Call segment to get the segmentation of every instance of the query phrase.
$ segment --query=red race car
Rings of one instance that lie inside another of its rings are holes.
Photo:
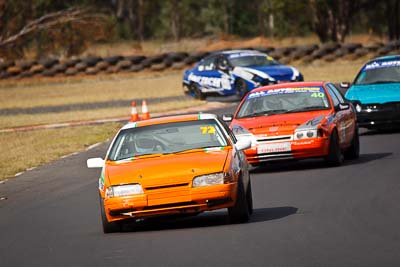
[[[354,159],[359,157],[359,138],[355,112],[353,106],[347,102],[333,84],[328,82],[295,82],[261,87],[250,92],[243,98],[234,115],[224,115],[224,121],[231,122],[230,127],[238,139],[249,135],[252,140],[252,146],[245,151],[248,162],[254,165],[273,160],[301,159],[319,157],[324,158],[330,165],[335,166],[342,164],[344,158]]]

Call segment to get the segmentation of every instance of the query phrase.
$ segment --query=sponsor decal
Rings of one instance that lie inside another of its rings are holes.
[[[294,140],[293,145],[309,145],[315,142],[313,141],[315,140],[311,140],[307,141],[295,141]]]
[[[213,147],[211,148],[205,148],[204,151],[206,152],[219,151],[224,150],[224,147]]]
[[[315,93],[314,97],[320,97],[320,93],[324,94],[324,91],[322,87],[295,87],[291,88],[279,88],[256,92],[249,94],[248,99],[266,96],[271,95],[283,94],[304,93]]]
[[[104,166],[102,169],[101,175],[99,179],[99,190],[104,191],[104,187],[105,183],[104,176],[105,175]]]
[[[245,129],[245,128],[240,125],[234,125],[233,124],[232,131],[234,134],[235,135],[249,134],[249,131]]]
[[[212,77],[198,76],[192,73],[191,73],[188,78],[189,81],[192,81],[197,83],[201,85],[201,86],[218,88],[227,89],[231,89],[230,80],[229,81],[229,76],[224,75],[222,78],[214,77]]]
[[[254,75],[240,67],[236,67],[234,68],[232,73],[246,80],[251,80],[254,76]]]
[[[291,151],[291,143],[289,142],[283,142],[281,143],[275,143],[261,144],[257,146],[257,154],[272,153],[283,152],[287,152]]]
[[[251,52],[244,52],[242,53],[237,53],[228,55],[228,58],[232,59],[233,58],[243,57],[250,56],[264,56],[263,54]]]
[[[204,86],[220,87],[221,83],[221,78],[211,77],[198,76],[192,73],[191,73],[188,78],[189,80],[200,84]]]
[[[377,62],[375,61],[371,63],[366,65],[364,68],[365,71],[373,69],[383,68],[388,67],[399,67],[400,65],[400,60],[395,60],[391,61],[387,61]]]

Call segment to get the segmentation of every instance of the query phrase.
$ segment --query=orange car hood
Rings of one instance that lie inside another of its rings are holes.
[[[207,152],[203,151],[192,152],[180,154],[172,154],[146,158],[140,158],[127,162],[120,163],[108,162],[106,166],[107,174],[109,180],[112,185],[133,183],[140,183],[145,187],[152,186],[156,186],[181,183],[188,183],[192,181],[193,177],[204,174],[220,172],[223,171],[227,157],[231,150],[225,149],[226,150],[210,151]]]
[[[271,134],[269,133],[278,134],[292,134],[297,127],[311,120],[320,116],[326,116],[330,114],[331,110],[325,110],[321,111],[317,111],[296,113],[283,114],[255,117],[250,118],[236,119],[232,122],[232,126],[239,125],[245,128],[253,134]]]

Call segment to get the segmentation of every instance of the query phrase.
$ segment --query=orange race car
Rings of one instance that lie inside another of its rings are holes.
[[[113,140],[104,160],[100,158],[88,159],[87,164],[89,168],[98,167],[102,168],[99,184],[100,200],[103,229],[105,233],[120,231],[122,222],[127,219],[139,220],[149,217],[180,214],[185,215],[195,215],[201,212],[218,209],[228,208],[229,219],[233,222],[246,222],[253,211],[251,187],[248,165],[243,150],[250,147],[251,140],[245,138],[238,141],[228,127],[213,114],[196,114],[151,119],[127,124],[119,131]]]
[[[250,137],[252,141],[252,147],[244,151],[249,162],[254,165],[273,160],[299,159],[317,157],[325,158],[330,165],[340,165],[344,158],[354,159],[359,157],[359,138],[355,112],[353,106],[345,100],[333,84],[326,82],[299,82],[267,86],[256,89],[250,92],[243,98],[234,115],[224,115],[224,121],[231,121],[230,126],[237,138]]]

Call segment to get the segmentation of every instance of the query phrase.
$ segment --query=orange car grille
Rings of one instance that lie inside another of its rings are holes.
[[[175,203],[159,205],[152,206],[148,206],[143,209],[146,210],[163,209],[165,208],[182,207],[186,206],[197,205],[197,203],[192,201],[193,202],[185,202]]]
[[[144,188],[147,190],[153,190],[169,188],[182,187],[186,187],[190,184],[188,183],[181,183],[179,184],[174,184],[159,186],[154,186]]]
[[[252,156],[248,159],[263,161],[277,160],[292,159],[293,157],[291,152],[275,152],[273,153],[268,153],[260,154],[253,156]]]
[[[191,202],[184,202],[165,204],[159,205],[147,206],[142,209],[136,209],[132,208],[126,209],[122,209],[114,210],[110,211],[110,215],[113,216],[119,216],[124,214],[125,213],[148,211],[162,209],[176,208],[180,209],[191,208],[198,209],[196,208],[200,205],[199,204],[193,201],[189,201]]]
[[[292,138],[292,136],[288,135],[289,136],[285,136],[269,137],[263,137],[257,138],[257,142],[267,142],[280,141],[291,140]]]

